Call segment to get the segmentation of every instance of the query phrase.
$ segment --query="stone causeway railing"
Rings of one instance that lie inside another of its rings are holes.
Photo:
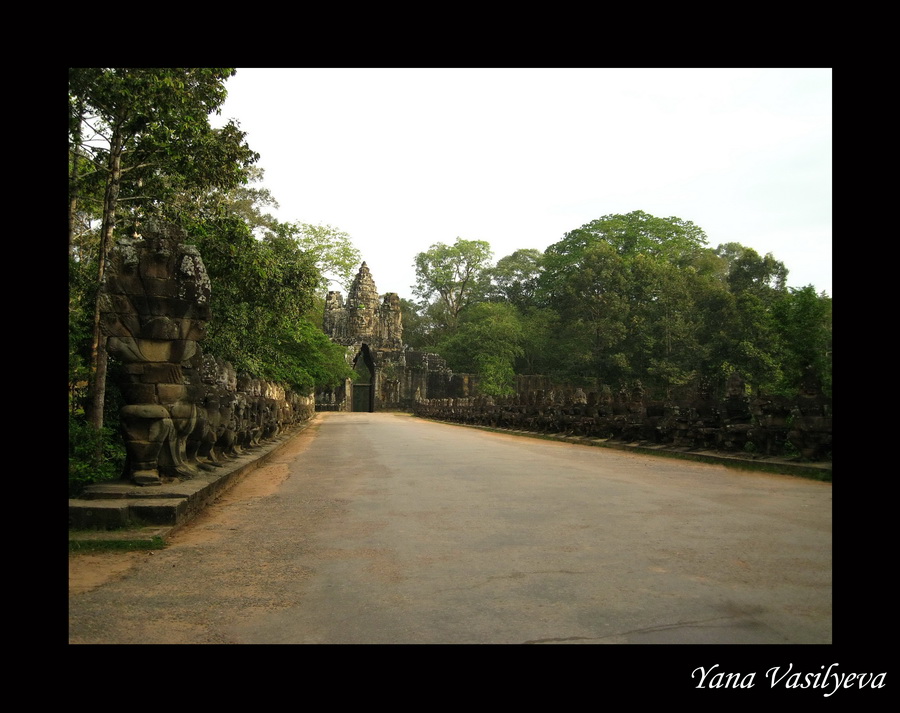
[[[732,394],[721,398],[701,397],[690,400],[661,402],[645,399],[639,389],[629,393],[621,392],[614,396],[607,390],[585,392],[582,388],[557,388],[521,391],[515,396],[501,398],[483,397],[448,399],[419,399],[413,411],[419,417],[494,428],[669,446],[686,450],[699,449],[783,457],[794,457],[809,461],[830,461],[832,445],[831,399],[816,393],[801,395],[794,399],[777,396],[750,397],[740,393],[742,388],[732,388]]]

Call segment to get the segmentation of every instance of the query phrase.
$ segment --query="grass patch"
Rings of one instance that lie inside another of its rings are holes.
[[[120,552],[163,549],[167,545],[162,537],[155,536],[147,539],[69,539],[69,552]]]
[[[746,470],[756,472],[765,472],[784,475],[790,475],[823,482],[832,483],[832,474],[831,470],[812,467],[805,467],[801,465],[794,466],[790,464],[753,463],[718,461],[720,464],[730,468],[741,470]]]

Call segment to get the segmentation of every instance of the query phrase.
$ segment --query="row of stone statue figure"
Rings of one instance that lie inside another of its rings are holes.
[[[681,448],[748,452],[761,455],[784,456],[798,454],[809,461],[830,460],[832,449],[832,422],[830,400],[817,393],[803,394],[793,398],[760,395],[752,398],[734,392],[715,399],[706,394],[688,401],[674,402],[646,401],[634,390],[615,401],[576,389],[569,393],[562,391],[542,391],[496,399],[489,397],[434,399],[417,398],[414,411],[417,416],[494,428],[565,434],[576,437],[644,442]]]
[[[120,387],[126,405],[119,412],[127,450],[126,479],[141,485],[161,484],[167,478],[194,478],[202,471],[221,467],[227,459],[237,457],[279,434],[283,428],[312,416],[314,405],[312,397],[295,394],[272,382],[236,374],[232,366],[200,349],[211,317],[211,282],[197,248],[187,244],[185,231],[177,225],[148,223],[142,234],[120,239],[110,254],[100,301],[101,323],[108,353],[122,364]]]
[[[292,426],[311,417],[314,410],[313,399],[288,390],[276,383],[236,373],[231,364],[199,350],[194,357],[180,365],[182,389],[178,389],[180,399],[170,402],[130,404],[123,407],[121,415],[128,451],[127,479],[141,485],[159,484],[167,479],[196,477],[201,471],[211,471],[223,466],[230,460],[254,451]]]

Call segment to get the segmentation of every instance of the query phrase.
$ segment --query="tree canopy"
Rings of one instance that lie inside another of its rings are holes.
[[[446,337],[436,348],[459,371],[479,374],[481,378],[481,391],[495,396],[511,394],[516,362],[524,353],[522,346],[525,336],[519,312],[513,304],[500,302],[481,302],[473,306],[464,313],[458,329]]]
[[[426,302],[436,305],[442,314],[444,325],[453,329],[458,324],[460,312],[475,298],[483,296],[488,284],[488,270],[492,255],[489,243],[485,241],[457,238],[454,244],[435,243],[427,250],[415,256],[416,284],[413,288],[414,294]]]
[[[173,211],[192,201],[174,200],[181,195],[201,193],[209,188],[230,189],[246,181],[249,167],[259,158],[246,144],[244,135],[232,121],[219,130],[209,124],[209,115],[219,110],[226,97],[224,81],[236,72],[231,68],[69,68],[69,255],[73,255],[75,212],[85,209],[83,198],[99,198],[102,185],[102,203],[86,208],[100,220],[96,261],[97,286],[102,283],[109,254],[121,223],[127,220],[130,232],[137,232],[141,220],[151,216],[174,218]],[[99,430],[103,422],[107,355],[101,344],[98,301],[95,305],[90,354],[90,400],[87,408],[90,422]]]
[[[119,238],[141,233],[141,223],[152,218],[179,223],[200,251],[213,287],[211,318],[204,350],[233,363],[237,369],[302,390],[334,385],[350,375],[343,349],[331,343],[311,316],[325,282],[323,272],[346,272],[357,254],[348,235],[334,228],[296,223],[280,224],[266,210],[277,203],[266,188],[251,186],[264,176],[254,165],[258,158],[235,121],[214,129],[208,120],[226,98],[225,81],[236,72],[230,68],[69,68],[69,301],[70,477],[80,481],[113,476],[116,468],[110,466],[110,447],[124,458],[116,426],[119,397],[111,381],[111,398],[106,398],[107,353],[100,334],[98,297],[108,256]],[[104,427],[104,411],[113,425]]]
[[[308,316],[316,300],[322,279],[315,253],[302,248],[292,237],[271,233],[260,239],[254,237],[249,226],[237,217],[208,223],[191,223],[188,228],[190,238],[202,255],[211,281],[211,304],[213,316],[203,348],[231,362],[237,369],[287,384],[300,391],[308,391],[318,386],[334,386],[349,375],[343,349],[328,340],[320,325],[312,322]]]
[[[754,389],[790,394],[813,379],[831,393],[831,300],[810,287],[792,291],[787,286],[788,268],[771,254],[763,255],[734,241],[710,248],[705,232],[695,224],[677,217],[659,218],[638,210],[627,214],[603,216],[569,232],[545,250],[520,249],[491,265],[489,243],[458,240],[455,246],[437,244],[417,257],[417,293],[423,300],[415,313],[417,343],[431,345],[456,371],[487,369],[495,376],[511,367],[516,373],[539,373],[574,383],[620,386],[638,382],[661,398],[693,384],[722,383],[736,372]],[[491,312],[486,303],[502,305],[504,310]]]
[[[326,291],[331,281],[337,281],[345,290],[349,290],[351,284],[362,261],[361,255],[348,234],[329,225],[315,225],[299,222],[288,222],[282,223],[275,221],[271,226],[267,234],[273,237],[284,238],[294,241],[300,250],[308,253],[318,267],[321,277],[319,287]]]
[[[174,197],[211,188],[230,189],[247,182],[249,169],[260,157],[247,146],[244,133],[233,120],[221,128],[212,128],[209,116],[218,112],[227,95],[224,82],[236,72],[233,68],[69,68],[70,154],[84,158],[84,170],[79,173],[74,188],[97,172],[104,187],[102,237],[109,239],[121,218],[118,214],[119,203],[127,204],[126,219],[133,223],[150,216],[170,217]]]
[[[523,307],[529,304],[534,300],[538,282],[543,268],[543,253],[535,249],[520,249],[509,255],[498,260],[495,266],[488,271],[491,282],[490,294],[492,299],[496,301],[507,301],[519,307]]]

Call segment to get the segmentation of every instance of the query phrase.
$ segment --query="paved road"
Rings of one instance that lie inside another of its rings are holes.
[[[87,593],[70,596],[70,643],[832,643],[832,485],[793,477],[732,471],[722,467],[493,433],[419,420],[406,415],[325,413],[268,467],[247,479],[277,477],[277,488],[222,504],[190,526],[165,550],[145,556],[123,576]]]

